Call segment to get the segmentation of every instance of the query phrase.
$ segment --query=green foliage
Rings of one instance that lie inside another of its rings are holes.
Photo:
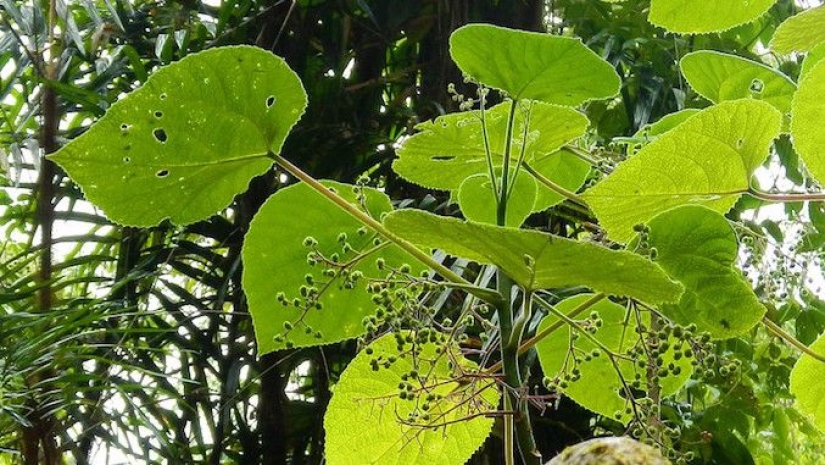
[[[145,85],[114,105],[94,127],[50,158],[61,165],[83,189],[87,198],[101,207],[112,220],[125,225],[153,226],[167,218],[177,224],[188,224],[208,217],[229,204],[234,196],[246,190],[250,179],[272,166],[267,154],[279,152],[289,131],[301,116],[306,105],[306,96],[298,78],[282,59],[257,48],[247,47],[229,47],[195,54],[152,75]],[[100,177],[101,169],[108,174]],[[146,199],[135,203],[136,198]]]
[[[681,287],[670,279],[658,266],[642,257],[627,251],[615,251],[599,246],[538,232],[467,222],[441,217],[423,212],[406,210],[394,212],[386,217],[385,224],[392,231],[403,233],[408,240],[425,247],[441,249],[450,254],[497,266],[527,291],[581,285],[589,287],[597,291],[620,296],[631,296],[650,303],[675,302],[681,293]],[[599,263],[598,269],[589,265]]]
[[[825,431],[825,403],[823,403],[822,380],[825,369],[824,362],[804,353],[794,366],[790,376],[790,391],[796,398],[798,408],[803,412],[813,417],[814,423],[820,430]],[[825,353],[825,334],[810,345],[810,349],[819,354]]]
[[[780,113],[768,104],[752,100],[738,100],[721,103],[704,110],[653,141],[616,169],[611,175],[583,195],[613,240],[626,242],[632,238],[634,225],[645,223],[657,214],[678,206],[688,204],[699,204],[721,213],[727,212],[741,195],[748,190],[751,174],[767,157],[773,140],[780,131]]]
[[[450,38],[450,52],[457,65],[465,74],[487,86],[504,91],[509,97],[517,100],[530,99],[559,105],[576,106],[587,101],[611,97],[619,91],[620,79],[611,66],[582,44],[579,39],[511,30],[489,25],[475,24],[457,29]]]
[[[825,41],[825,7],[821,6],[800,13],[785,21],[778,27],[771,40],[770,46],[776,53],[787,54],[793,52],[810,52],[819,44]]]
[[[825,95],[825,63],[820,62],[811,69],[800,82],[799,91],[794,95],[793,104],[793,117],[791,125],[791,133],[794,140],[794,146],[811,174],[818,180],[825,179],[825,158],[822,154],[825,150],[825,131],[819,123],[825,116],[825,108],[822,104],[822,95]]]
[[[685,206],[662,213],[648,223],[650,228],[649,245],[657,250],[657,262],[667,273],[685,286],[685,292],[678,304],[661,306],[663,313],[676,322],[682,324],[695,324],[700,331],[706,331],[716,338],[724,339],[733,337],[751,329],[760,321],[765,311],[750,286],[733,266],[739,250],[735,233],[723,216],[702,206]]]
[[[472,377],[471,373],[478,370],[478,366],[464,358],[453,345],[445,347],[433,343],[405,345],[400,352],[397,347],[397,336],[403,341],[406,335],[387,335],[373,342],[350,363],[337,384],[324,424],[327,433],[326,462],[332,465],[359,464],[427,464],[461,465],[482,445],[493,425],[493,419],[484,415],[495,412],[500,396],[493,380]]]
[[[752,22],[764,14],[778,0],[762,0],[734,1],[721,3],[710,0],[652,0],[649,15],[650,22],[669,31],[684,34],[706,33],[723,31],[745,23]]]
[[[489,175],[479,174],[466,178],[462,183],[458,191],[457,200],[463,214],[469,221],[492,224],[496,224],[496,200]],[[538,188],[535,179],[526,173],[520,173],[515,178],[509,198],[504,226],[518,227],[522,225],[527,217],[535,210]],[[554,158],[561,158],[560,155]]]

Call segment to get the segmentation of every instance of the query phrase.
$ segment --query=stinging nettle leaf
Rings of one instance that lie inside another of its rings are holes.
[[[385,217],[385,225],[392,231],[421,246],[440,249],[451,255],[463,257],[481,263],[494,264],[526,290],[532,290],[583,285],[608,294],[633,297],[651,303],[676,302],[681,294],[681,286],[673,281],[655,264],[637,254],[625,251],[614,251],[595,244],[576,241],[539,232],[472,223],[412,210],[399,210]]]
[[[825,105],[823,105],[823,96],[825,96],[825,59],[816,64],[800,81],[799,88],[793,99],[791,129],[794,146],[809,172],[821,183],[825,182],[825,129],[822,125],[822,121],[825,120]]]
[[[792,98],[796,90],[796,86],[791,79],[775,69],[738,56],[712,51],[703,50],[687,54],[680,61],[681,70],[687,81],[700,95],[714,103],[745,98],[751,98],[768,102],[789,118]]]
[[[820,431],[825,432],[825,384],[821,383],[825,376],[825,363],[807,354],[803,354],[793,367],[790,377],[790,391],[796,398],[796,406],[799,410],[812,417],[815,425]],[[812,351],[821,355],[825,354],[825,335],[821,335],[810,347]]]
[[[713,0],[652,0],[648,19],[652,24],[662,27],[671,32],[683,34],[689,34],[719,32],[730,29],[736,26],[754,21],[764,14],[778,0],[717,1]]]
[[[678,206],[688,204],[700,204],[722,213],[728,211],[740,196],[748,190],[751,174],[768,156],[772,142],[780,132],[781,114],[769,104],[751,99],[723,102],[700,112],[659,137],[626,161],[620,164],[613,173],[582,195],[612,239],[619,242],[626,242],[632,238],[634,225],[645,223],[657,214]]]
[[[450,38],[450,52],[453,59],[462,71],[484,85],[505,91],[513,99],[532,99],[559,105],[576,106],[590,100],[609,98],[617,94],[620,88],[620,78],[612,66],[587,47],[577,38],[554,36],[547,34],[515,30],[484,24],[470,24],[457,29]]]
[[[360,222],[303,183],[299,183],[280,190],[266,201],[252,221],[244,243],[242,255],[244,265],[242,281],[256,333],[259,353],[265,353],[291,346],[304,347],[331,343],[359,336],[365,332],[361,319],[375,312],[372,296],[366,289],[366,280],[370,278],[382,279],[387,273],[376,268],[376,259],[382,256],[387,266],[398,267],[405,263],[411,265],[412,273],[420,273],[424,268],[418,261],[393,245],[388,245],[373,253],[361,254],[373,248],[374,233],[359,234]],[[325,277],[323,264],[309,265],[307,256],[313,249],[303,244],[308,236],[317,242],[317,251],[329,258],[336,252],[339,256],[339,263],[352,263],[347,270],[362,272],[363,276],[352,289],[346,289],[340,273],[334,277]],[[367,187],[364,191],[367,211],[375,218],[393,209],[387,195]],[[321,309],[306,308],[301,286],[318,288]],[[325,180],[324,184],[352,203],[357,203],[351,186]],[[338,236],[346,233],[346,241],[354,250],[346,253]],[[285,304],[276,298],[282,292]],[[312,285],[307,280],[306,275],[311,275]],[[285,329],[285,323],[291,326],[291,330]],[[292,304],[297,298],[300,306]]]
[[[663,313],[676,322],[684,325],[695,324],[700,331],[708,331],[713,338],[722,339],[734,337],[749,330],[759,323],[766,311],[748,283],[734,266],[739,250],[734,230],[722,215],[702,206],[684,206],[659,214],[648,223],[650,245],[658,250],[657,262],[670,276],[679,281],[686,287],[679,304],[665,304],[660,307]]]
[[[81,187],[89,200],[100,207],[114,222],[136,226],[153,226],[167,218],[177,224],[187,224],[209,217],[228,205],[236,194],[244,191],[252,178],[266,171],[272,164],[268,152],[278,153],[289,131],[302,115],[306,105],[306,95],[298,77],[281,58],[261,49],[246,45],[213,49],[191,55],[154,73],[143,86],[112,106],[105,115],[85,133],[51,156]]]
[[[478,174],[486,174],[488,170],[480,110],[446,115],[418,125],[419,132],[405,141],[398,151],[398,158],[393,164],[393,170],[409,181],[433,189],[456,191],[468,177]],[[572,109],[538,102],[519,102],[515,114],[514,137],[515,141],[511,150],[512,166],[516,163],[522,149],[522,137],[525,121],[529,120],[525,161],[529,162],[541,160],[557,151],[566,144],[584,135],[588,124],[587,117]],[[503,161],[505,135],[511,102],[507,101],[484,111],[493,163],[498,169]],[[577,181],[576,173],[549,173],[550,179],[572,189],[578,188],[583,180]]]
[[[819,44],[825,42],[825,6],[820,6],[802,12],[785,20],[776,30],[769,47],[779,54],[788,54],[792,52],[809,52]]]
[[[496,411],[500,396],[495,380],[478,377],[457,379],[458,371],[452,367],[451,359],[465,371],[477,370],[477,365],[463,357],[457,347],[449,346],[442,353],[436,353],[437,344],[420,345],[421,353],[415,357],[418,366],[413,365],[413,356],[408,353],[403,359],[398,352],[394,335],[387,335],[370,344],[373,354],[361,351],[344,371],[335,387],[324,421],[326,433],[325,452],[326,462],[330,465],[427,465],[432,464],[463,465],[483,443],[493,427],[493,417],[484,415]],[[412,387],[411,393],[422,393],[412,399],[400,399],[398,386],[403,377],[414,369],[419,373],[419,377],[407,378]],[[391,355],[397,359],[387,368],[381,366],[376,371],[371,364],[372,360],[386,361]],[[444,397],[427,402],[427,394]],[[408,424],[410,413],[418,415],[412,424]],[[421,408],[422,403],[430,403],[427,411]]]

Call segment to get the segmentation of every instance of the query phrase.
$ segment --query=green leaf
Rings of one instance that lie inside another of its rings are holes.
[[[811,50],[805,57],[799,77],[799,81],[803,80],[814,67],[817,64],[824,60],[825,60],[825,42],[822,42]]]
[[[361,319],[374,313],[375,306],[364,282],[370,278],[383,279],[388,272],[377,270],[376,260],[380,254],[387,266],[398,267],[404,263],[412,265],[412,274],[424,270],[418,261],[394,246],[384,246],[379,252],[374,250],[374,233],[358,234],[362,224],[306,185],[301,183],[280,190],[266,201],[251,223],[243,248],[244,267],[242,280],[255,328],[259,353],[265,353],[291,346],[302,347],[326,344],[356,337],[364,333]],[[306,237],[312,237],[317,243],[317,251],[329,258],[337,252],[339,263],[349,263],[348,270],[362,272],[364,277],[351,289],[342,288],[345,281],[340,272],[333,278],[324,276],[324,264],[309,265],[307,256],[313,249],[304,245]],[[375,218],[392,209],[389,197],[368,187],[364,192],[366,211]],[[323,183],[352,203],[357,203],[351,185],[327,181]],[[307,308],[307,301],[301,293],[301,286],[318,288],[321,309]],[[346,241],[354,250],[344,253],[340,233],[346,234]],[[275,297],[283,292],[286,306]],[[308,283],[306,275],[311,275],[313,284]],[[299,307],[292,303],[297,298]],[[285,323],[293,328],[287,331]]]
[[[187,224],[209,217],[228,205],[235,195],[246,189],[250,179],[266,171],[273,162],[266,154],[279,152],[289,131],[301,116],[306,105],[306,96],[299,79],[280,57],[259,48],[240,46],[218,48],[191,55],[154,73],[143,86],[112,106],[106,114],[87,132],[50,157],[67,171],[73,180],[79,184],[90,201],[101,207],[112,220],[125,225],[152,226],[167,218],[177,224]]]
[[[821,124],[825,117],[825,107],[822,103],[825,92],[825,61],[821,61],[808,72],[799,84],[799,91],[794,95],[792,114],[791,133],[797,152],[812,176],[821,182],[825,182],[825,130]]]
[[[660,212],[685,204],[701,204],[719,212],[726,212],[748,188],[751,174],[767,158],[772,141],[779,133],[782,115],[769,104],[754,100],[738,100],[724,102],[704,110],[690,118],[641,149],[636,155],[619,165],[615,171],[583,195],[586,200],[612,239],[624,243],[633,237],[633,226],[644,223]]]
[[[730,100],[752,98],[769,103],[789,118],[792,98],[797,86],[786,76],[777,70],[756,62],[733,55],[704,50],[686,54],[680,62],[682,72],[689,84],[703,97],[714,103]]]
[[[825,432],[825,384],[821,383],[825,375],[825,364],[809,355],[803,354],[793,367],[790,377],[790,391],[796,398],[797,409],[812,417],[814,423],[819,430]],[[817,354],[825,355],[825,335],[818,338],[809,348]]]
[[[662,27],[671,32],[686,34],[720,32],[755,20],[767,12],[776,0],[719,1],[709,0],[652,0],[648,20],[654,25]]]
[[[560,105],[575,106],[590,100],[607,98],[616,95],[620,88],[620,79],[613,67],[584,45],[578,38],[566,37],[508,29],[485,24],[471,24],[455,30],[450,39],[450,52],[453,59],[463,72],[485,85],[505,91],[513,99],[532,99]]]
[[[637,373],[641,376],[642,388],[649,389],[647,378],[647,358],[641,357],[644,367],[637,366],[638,356],[626,357],[630,349],[641,346],[642,342],[635,329],[638,323],[650,326],[649,313],[640,314],[640,321],[624,307],[608,300],[602,300],[588,309],[587,313],[596,311],[603,322],[594,335],[601,344],[616,354],[624,356],[616,358],[618,371],[605,353],[600,351],[599,356],[588,360],[583,360],[583,354],[589,354],[599,347],[587,338],[580,337],[572,343],[582,363],[576,364],[568,354],[571,346],[570,335],[574,333],[573,329],[564,326],[536,344],[537,354],[545,376],[552,377],[571,373],[575,367],[580,371],[579,381],[569,381],[563,392],[577,403],[590,410],[611,418],[616,418],[617,412],[624,422],[631,416],[623,411],[629,406],[622,378],[629,384],[635,379]],[[673,338],[667,351],[662,352],[665,367],[672,363],[680,369],[679,375],[670,374],[660,379],[662,396],[668,396],[678,391],[690,377],[692,368],[689,358],[682,357],[677,361],[673,357],[675,342]],[[561,313],[568,313],[589,299],[593,294],[583,294],[566,299],[555,306]],[[549,315],[542,320],[537,332],[541,332],[560,321],[555,315]]]
[[[651,247],[655,247],[658,253],[657,263],[672,277],[680,281],[686,288],[679,303],[675,305],[666,304],[660,307],[663,313],[676,322],[685,325],[694,323],[700,331],[707,331],[715,338],[721,339],[734,337],[749,330],[757,324],[767,311],[738,270],[733,267],[738,253],[738,244],[734,230],[721,214],[701,206],[683,206],[658,215],[649,222],[649,239]]]
[[[786,54],[793,52],[808,52],[821,43],[825,42],[825,6],[820,6],[802,12],[784,21],[776,30],[770,44],[770,48],[777,53]]]
[[[586,179],[591,169],[590,164],[586,162],[565,148],[548,155],[538,157],[529,164],[532,169],[567,190],[574,192],[580,188]],[[542,183],[537,183],[538,187],[537,196],[533,210],[535,212],[543,211],[564,200],[564,197]]]
[[[419,132],[406,140],[398,151],[398,157],[392,168],[400,175],[410,181],[432,189],[457,190],[467,177],[488,172],[480,111],[475,110],[447,115],[418,125]],[[587,117],[572,109],[538,102],[520,102],[515,113],[514,142],[511,153],[513,167],[521,152],[524,125],[529,113],[528,141],[525,150],[525,161],[530,162],[552,154],[568,143],[582,136],[588,125]],[[510,105],[509,101],[485,110],[485,117],[494,167],[499,168],[504,160],[504,145]],[[568,173],[552,173],[549,178],[555,181],[558,175],[564,181]]]
[[[682,110],[666,115],[654,123],[644,126],[634,137],[646,136],[652,139],[665,133],[676,127],[688,119],[701,111],[702,110],[690,108]]]
[[[576,286],[582,285],[609,294],[633,297],[650,303],[675,302],[681,294],[681,287],[670,280],[657,265],[636,254],[625,251],[614,251],[595,244],[575,241],[535,231],[514,229],[466,222],[412,210],[399,210],[385,217],[385,225],[392,231],[421,246],[440,249],[452,255],[498,266],[510,277],[527,290]]]
[[[387,335],[371,343],[372,356],[363,350],[344,371],[335,387],[324,421],[326,433],[325,454],[328,465],[431,465],[462,465],[481,446],[491,431],[493,418],[484,414],[495,412],[499,401],[499,392],[494,380],[482,377],[461,378],[456,365],[467,371],[477,370],[477,365],[463,357],[457,347],[448,345],[447,351],[436,353],[437,343],[417,347],[422,351],[413,358],[408,345],[403,356],[397,351],[395,337]],[[413,399],[401,399],[399,385],[406,378],[412,386]],[[382,365],[390,356],[397,360],[386,369]],[[426,401],[427,394],[444,397],[438,400]],[[380,361],[378,370],[373,369],[372,360]],[[405,377],[414,369],[419,375],[409,378]],[[422,409],[425,403],[429,404],[428,410]]]
[[[467,178],[462,184],[458,193],[458,203],[464,216],[470,221],[492,224],[497,224],[497,208],[496,197],[491,187],[489,176],[484,173]],[[537,194],[536,182],[532,176],[522,171],[516,178],[507,206],[505,225],[515,227],[520,226],[532,212],[534,208]]]

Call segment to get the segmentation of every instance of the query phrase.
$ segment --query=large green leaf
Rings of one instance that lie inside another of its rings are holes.
[[[786,20],[777,28],[771,41],[770,46],[775,52],[783,54],[788,54],[792,52],[807,52],[811,50],[820,43],[825,42],[825,6],[820,6],[802,12]]]
[[[152,226],[167,218],[178,224],[191,223],[212,215],[228,205],[235,195],[245,190],[251,178],[265,171],[273,164],[267,153],[278,153],[289,131],[301,116],[306,105],[306,95],[299,79],[280,57],[258,48],[241,46],[218,48],[191,55],[154,73],[143,86],[112,106],[106,114],[88,131],[51,156],[81,187],[89,200],[102,208],[112,220],[126,225]]]
[[[457,190],[466,179],[472,175],[488,173],[488,169],[480,111],[475,110],[447,115],[418,125],[419,132],[406,140],[398,152],[398,157],[392,168],[400,175],[410,181],[432,189]],[[583,135],[588,125],[588,118],[573,109],[532,101],[518,103],[515,114],[514,141],[511,153],[512,166],[521,154],[524,125],[529,116],[529,123],[525,159],[528,163],[550,155],[566,144]],[[511,102],[507,101],[484,111],[493,165],[500,168],[504,158],[504,145]],[[569,173],[548,173],[550,180],[568,181]]]
[[[628,405],[623,378],[629,387],[638,372],[641,376],[641,387],[648,389],[647,366],[638,367],[639,356],[628,357],[628,350],[643,343],[635,330],[638,323],[650,326],[649,313],[640,314],[640,321],[624,307],[607,300],[602,300],[588,309],[587,313],[596,311],[603,322],[594,335],[601,344],[617,355],[615,366],[604,352],[589,360],[583,359],[581,354],[589,354],[599,347],[587,338],[579,337],[572,345],[581,363],[576,363],[570,353],[572,328],[564,327],[552,333],[536,345],[537,354],[545,376],[552,377],[570,373],[577,368],[581,377],[577,380],[571,380],[562,391],[573,400],[592,411],[611,418],[616,418],[617,412],[624,421],[631,417],[623,411]],[[665,368],[671,363],[679,367],[679,374],[670,374],[660,380],[660,395],[665,396],[673,394],[684,385],[692,373],[691,360],[684,357],[674,361],[674,343],[670,343],[670,348],[662,353]],[[583,294],[566,299],[555,306],[561,313],[568,313],[589,299],[593,295]],[[559,322],[556,315],[547,315],[540,324],[538,333]]]
[[[825,377],[825,363],[807,354],[803,354],[793,367],[790,377],[790,391],[796,398],[797,408],[813,418],[814,423],[820,431],[825,432],[825,385],[822,381]],[[825,355],[825,335],[821,335],[809,348],[819,355]]]
[[[667,316],[677,322],[686,325],[693,323],[702,331],[706,331],[716,338],[730,338],[749,330],[757,324],[766,312],[749,285],[734,266],[738,251],[738,244],[734,230],[721,214],[701,206],[684,206],[660,214],[650,221],[650,245],[658,251],[657,263],[674,278],[680,281],[685,287],[685,292],[677,305],[666,304],[660,307]]]
[[[364,333],[362,319],[376,311],[371,295],[366,289],[366,278],[385,278],[387,272],[376,268],[377,253],[361,254],[373,248],[374,235],[359,233],[362,224],[305,184],[301,183],[280,190],[265,203],[252,221],[243,248],[243,286],[253,320],[260,354],[290,346],[299,347],[326,344],[356,337]],[[345,280],[340,272],[333,278],[323,275],[323,264],[309,265],[307,256],[311,249],[303,244],[307,236],[316,239],[318,251],[328,258],[337,253],[339,263],[352,263],[347,270],[362,272],[364,277],[351,289],[344,288]],[[378,252],[388,265],[396,268],[405,263],[410,264],[415,274],[423,270],[419,262],[394,246],[385,246]],[[389,197],[375,190],[366,188],[366,210],[375,218],[392,209]],[[321,309],[307,308],[301,286],[318,288]],[[347,200],[355,204],[355,196],[350,185],[324,182]],[[353,251],[344,252],[343,243],[349,243]],[[275,297],[282,292],[286,305]],[[345,242],[338,239],[342,232],[347,235]],[[307,280],[306,275],[311,276],[312,285]],[[299,306],[292,304],[297,299]]]
[[[669,31],[683,34],[706,33],[723,31],[755,20],[762,16],[777,0],[754,0],[732,1],[700,0],[651,0],[649,20],[653,24],[664,28]]]
[[[328,465],[463,465],[483,443],[491,431],[493,419],[483,414],[496,412],[499,400],[499,392],[494,380],[481,378],[459,378],[459,368],[468,371],[477,370],[477,365],[463,357],[457,347],[453,346],[437,354],[437,344],[425,344],[417,356],[411,355],[409,345],[403,355],[398,352],[395,337],[387,335],[370,344],[371,355],[363,350],[346,368],[336,386],[324,420],[326,433],[325,456]],[[401,400],[399,385],[405,379],[412,387]],[[387,369],[382,365],[391,358],[395,360]],[[379,363],[377,369],[372,365],[376,359]],[[415,376],[409,377],[411,371],[417,372]]]
[[[825,59],[825,41],[816,46],[805,56],[799,76],[799,81],[801,81],[815,66]]]
[[[616,95],[620,88],[620,79],[613,67],[588,48],[578,39],[509,29],[483,24],[472,24],[457,29],[450,38],[450,51],[453,59],[463,72],[487,86],[502,90],[515,99],[532,99],[560,105],[576,106],[589,100],[606,98]]]
[[[796,86],[789,78],[777,70],[756,62],[738,56],[712,51],[702,50],[685,55],[680,62],[682,72],[689,84],[701,95],[714,103],[745,98],[753,98],[770,103],[784,115],[790,116],[791,102]]]
[[[399,210],[385,217],[385,225],[392,231],[421,246],[440,249],[452,255],[463,257],[478,262],[496,265],[521,286],[529,290],[583,285],[609,294],[633,297],[650,303],[675,302],[680,297],[681,287],[669,279],[657,265],[634,253],[611,250],[592,243],[579,242],[539,232],[466,222],[412,210]]]
[[[822,125],[822,121],[825,120],[825,105],[823,105],[823,96],[825,96],[825,61],[820,61],[804,76],[799,85],[799,90],[795,95],[793,101],[791,132],[796,150],[804,162],[809,172],[820,182],[825,182],[825,129]]]
[[[588,191],[583,196],[613,240],[625,242],[632,238],[634,225],[644,223],[660,212],[685,204],[700,204],[720,212],[726,212],[748,188],[751,174],[767,158],[772,141],[780,132],[781,114],[768,103],[750,99],[723,102],[698,113],[664,134],[640,150],[637,154],[621,164],[612,174]]]

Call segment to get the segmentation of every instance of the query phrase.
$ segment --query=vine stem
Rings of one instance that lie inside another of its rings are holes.
[[[767,328],[767,330],[799,350],[805,354],[810,356],[819,361],[825,363],[825,356],[816,353],[807,346],[790,334],[788,333],[777,324],[765,316],[762,320],[763,325]]]
[[[375,219],[335,193],[331,191],[317,180],[284,158],[271,152],[268,156],[275,161],[280,167],[309,186],[314,190],[354,217],[368,227],[372,229],[417,259],[431,268],[445,279],[476,297],[494,306],[499,306],[503,300],[502,296],[493,290],[476,286],[434,259],[426,252],[388,230],[381,222]]]

